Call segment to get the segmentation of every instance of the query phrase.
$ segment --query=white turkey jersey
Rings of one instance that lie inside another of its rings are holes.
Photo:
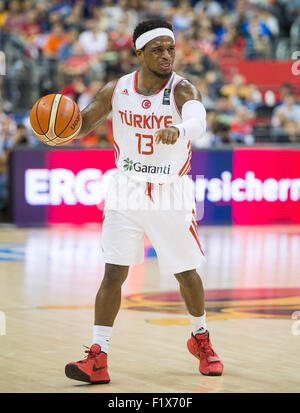
[[[176,85],[184,79],[174,72],[162,88],[153,95],[147,96],[140,94],[137,88],[137,78],[140,72],[136,71],[120,78],[115,87],[112,98],[112,116],[114,144],[117,168],[136,180],[157,183],[173,182],[176,178],[187,174],[190,170],[191,148],[189,139],[178,139],[174,145],[156,144],[154,134],[157,130],[181,123],[182,119],[175,102],[174,93]]]

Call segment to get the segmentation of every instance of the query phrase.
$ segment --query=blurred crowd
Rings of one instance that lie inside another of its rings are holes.
[[[256,142],[256,131],[270,137],[272,133],[289,142],[300,141],[300,111],[299,100],[291,84],[282,85],[279,101],[268,111],[269,123],[261,131],[257,126],[258,111],[264,104],[260,90],[256,85],[247,83],[243,75],[235,74],[229,81],[223,77],[218,64],[225,59],[267,59],[273,56],[274,46],[279,38],[289,37],[291,27],[300,17],[300,0],[152,0],[0,0],[0,49],[5,52],[6,66],[5,76],[0,76],[0,178],[6,163],[7,153],[19,142],[33,145],[38,143],[30,131],[28,116],[31,107],[40,96],[55,92],[63,93],[76,100],[81,110],[90,102],[97,91],[108,81],[128,73],[138,68],[138,62],[132,47],[131,35],[137,23],[143,19],[164,18],[173,23],[176,39],[176,61],[174,70],[192,81],[200,89],[207,112],[207,132],[203,139],[191,143],[196,147],[211,147],[226,143],[238,143],[250,145]],[[80,142],[86,146],[106,146],[112,143],[111,121],[109,120]],[[4,68],[0,55],[0,72]]]
[[[300,31],[300,0],[91,0],[0,0],[0,215],[7,202],[9,154],[17,144],[32,146],[40,143],[32,134],[29,121],[30,109],[38,98],[49,93],[61,93],[67,95],[77,102],[81,110],[92,100],[96,92],[108,81],[138,69],[138,61],[132,47],[131,35],[138,22],[148,19],[165,18],[173,24],[176,40],[176,59],[174,71],[195,83],[201,93],[207,112],[207,131],[203,139],[192,142],[193,147],[217,147],[224,144],[238,144],[251,145],[258,141],[268,140],[290,142],[300,142],[300,113],[299,94],[291,84],[282,84],[279,98],[270,105],[266,106],[260,90],[255,84],[248,84],[242,74],[236,73],[229,79],[225,79],[220,70],[220,62],[227,60],[260,59],[274,58],[274,49],[280,39],[289,38],[293,27],[299,23],[298,38]],[[79,143],[88,146],[107,146],[112,144],[112,125],[109,119]],[[259,124],[258,119],[268,120]]]

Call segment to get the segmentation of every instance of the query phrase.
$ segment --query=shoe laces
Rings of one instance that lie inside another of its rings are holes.
[[[85,353],[87,353],[87,355],[85,359],[78,362],[86,362],[91,359],[95,359],[99,354],[93,351],[92,351],[91,347],[85,346],[84,344],[83,348],[84,347],[88,350],[85,350]]]
[[[196,345],[199,352],[202,352],[206,354],[206,356],[214,356],[215,353],[214,352],[212,348],[209,340],[209,336],[208,336],[204,338],[206,339],[197,339],[196,337]]]

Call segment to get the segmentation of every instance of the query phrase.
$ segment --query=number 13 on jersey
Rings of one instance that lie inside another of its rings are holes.
[[[153,135],[148,135],[137,133],[136,132],[136,136],[138,139],[138,153],[141,154],[145,155],[149,155],[153,154],[154,150],[153,144],[154,140],[154,139]]]

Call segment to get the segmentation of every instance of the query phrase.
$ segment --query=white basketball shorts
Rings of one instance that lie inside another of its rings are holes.
[[[178,178],[175,182],[161,185],[134,181],[116,169],[110,179],[105,199],[104,218],[102,230],[102,246],[105,263],[128,266],[139,264],[144,261],[144,238],[146,234],[157,254],[161,274],[162,273],[174,274],[201,267],[205,260],[203,251],[198,238],[198,230],[196,220],[193,184],[187,176]]]

